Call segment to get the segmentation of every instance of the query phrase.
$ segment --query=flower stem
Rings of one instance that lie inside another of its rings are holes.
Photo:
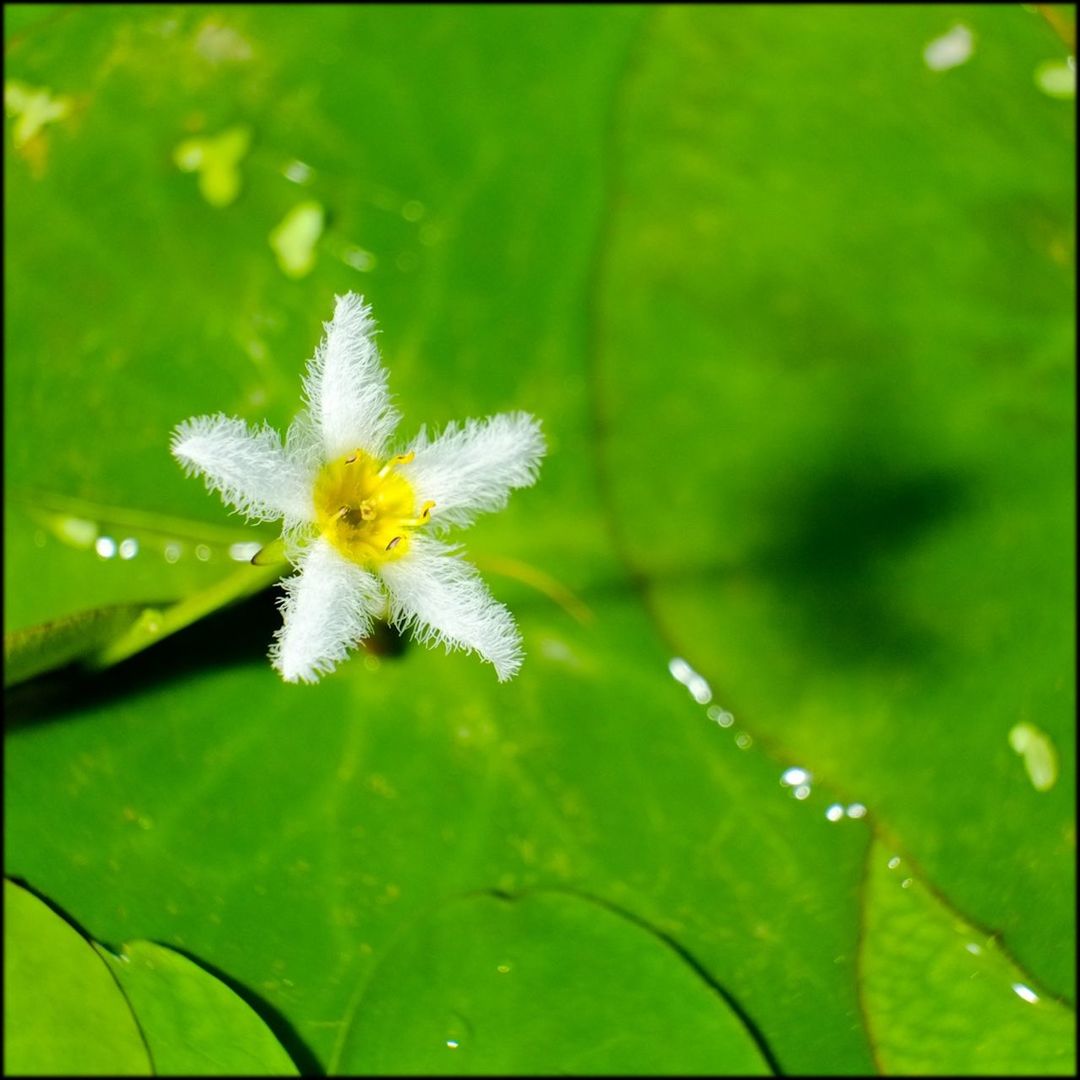
[[[211,586],[167,607],[145,609],[131,627],[99,651],[88,655],[83,662],[89,669],[98,670],[112,666],[217,610],[259,592],[280,578],[288,564],[278,562],[268,566],[246,566]]]

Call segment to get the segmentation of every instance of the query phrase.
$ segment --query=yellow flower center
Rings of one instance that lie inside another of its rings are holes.
[[[434,502],[426,502],[417,510],[416,497],[411,484],[394,469],[413,460],[413,453],[398,455],[382,465],[370,455],[358,449],[353,454],[323,466],[316,479],[314,493],[316,520],[321,533],[342,555],[359,564],[368,566],[401,558],[408,550],[412,530],[428,521]]]

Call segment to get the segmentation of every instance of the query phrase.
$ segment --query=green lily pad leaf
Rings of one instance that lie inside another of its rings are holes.
[[[1043,17],[1018,6],[852,8],[536,7],[418,8],[73,6],[14,35],[5,58],[12,79],[72,97],[71,114],[5,158],[8,274],[5,476],[32,498],[5,519],[5,616],[13,629],[112,604],[162,597],[199,619],[235,556],[192,535],[175,564],[178,521],[229,529],[227,511],[169,457],[168,434],[185,417],[220,412],[285,431],[300,405],[300,378],[337,293],[362,290],[373,305],[406,442],[419,427],[524,408],[542,418],[551,451],[538,484],[460,537],[521,626],[527,655],[520,677],[503,687],[473,658],[432,653],[407,640],[354,658],[316,687],[285,686],[264,660],[273,627],[215,619],[93,679],[87,693],[43,712],[30,703],[7,741],[6,863],[110,941],[155,940],[197,956],[279,1012],[323,1069],[366,1022],[365,987],[392,978],[388,957],[473,892],[578,889],[665,935],[728,995],[783,1072],[867,1074],[874,1066],[857,967],[865,851],[877,835],[894,835],[967,922],[994,927],[1039,998],[1071,989],[1075,857],[1072,592],[1073,210],[1071,106],[1037,90],[1031,72],[1055,47]],[[241,117],[258,133],[258,150],[243,159],[244,198],[212,213],[169,156],[184,133],[224,131]],[[266,238],[292,204],[315,197],[334,228],[296,251],[299,278],[280,272]],[[949,72],[928,70],[923,49],[959,22],[970,27],[977,51]],[[640,1008],[631,951],[607,984],[628,1010]],[[560,1006],[551,995],[516,1007],[522,1033]],[[964,1040],[982,1030],[943,988],[936,992]],[[118,557],[135,515],[147,515],[137,558]],[[92,540],[93,507],[127,508]],[[1018,752],[1009,737],[1023,723],[1045,736]],[[64,499],[44,515],[31,513],[44,492]],[[103,662],[147,641],[144,626]]]
[[[171,949],[150,942],[140,941],[124,944],[118,956],[97,945],[98,951],[110,966],[137,1017],[158,1074],[180,1076],[215,1076],[238,1075],[283,1076],[298,1075],[294,1063],[260,1017],[233,991],[193,961]]]
[[[978,52],[947,74],[927,70],[921,49],[956,21],[933,4],[889,8],[887,41],[874,7],[815,8],[662,8],[625,92],[615,134],[623,169],[605,257],[599,379],[616,528],[662,631],[762,737],[866,804],[954,904],[981,924],[999,927],[1011,952],[1044,983],[1071,1000],[1075,987],[1075,631],[1074,618],[1075,450],[1074,135],[1072,112],[1031,89],[1031,69],[1053,39],[1043,18],[1018,6],[975,5],[962,10]],[[1040,767],[1034,787],[1007,747],[1010,730],[1032,723],[1044,734],[1042,759],[1061,761],[1054,785]]]
[[[149,1055],[126,999],[107,967],[87,940],[32,893],[4,879],[4,1075],[84,1076],[89,1075],[152,1075]]]
[[[757,1044],[727,1001],[660,938],[608,909],[576,896],[538,893],[512,900],[484,895],[453,904],[415,926],[388,953],[365,986],[330,1071],[343,1074],[484,1075],[614,1074],[619,1075],[763,1075],[772,1073]]]
[[[865,898],[865,933],[861,949],[860,973],[869,1028],[882,1072],[893,1075],[1075,1075],[1076,1025],[1073,1011],[1030,985],[1028,978],[1002,950],[999,943],[947,909],[900,857],[879,841],[870,849]]]
[[[51,892],[79,909],[109,939],[152,938],[204,957],[284,1013],[324,1067],[332,1066],[342,1032],[365,1011],[351,1003],[411,925],[471,890],[496,888],[506,892],[573,885],[632,914],[685,949],[760,1030],[778,1064],[866,1072],[872,1061],[860,1026],[855,976],[858,888],[867,835],[865,821],[826,817],[830,796],[815,783],[807,798],[780,782],[787,771],[760,751],[738,722],[722,727],[666,673],[667,662],[635,604],[607,602],[587,627],[550,604],[517,605],[530,653],[527,673],[504,687],[471,658],[412,647],[383,659],[366,654],[314,687],[286,687],[264,663],[221,669],[107,702],[76,705],[80,723],[22,726],[8,738],[10,865],[43,872]],[[610,964],[612,1007],[638,1008],[634,956]],[[538,1002],[518,1018],[523,1034],[536,1025]],[[123,911],[114,898],[122,880]]]

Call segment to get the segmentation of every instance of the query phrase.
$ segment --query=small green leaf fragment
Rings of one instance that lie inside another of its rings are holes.
[[[316,245],[324,229],[325,213],[323,206],[318,201],[308,200],[295,205],[269,234],[269,242],[276,255],[281,270],[290,278],[298,279],[307,275],[314,267],[316,259]]]
[[[1036,790],[1042,792],[1050,790],[1058,779],[1058,757],[1055,747],[1046,734],[1034,725],[1024,722],[1016,725],[1010,730],[1008,738],[1011,748],[1021,756],[1032,784]]]
[[[71,101],[68,97],[54,98],[48,88],[32,88],[17,80],[11,80],[5,83],[4,96],[5,108],[9,115],[16,117],[13,133],[13,143],[16,148],[22,147],[39,133],[45,124],[63,119],[70,113]]]
[[[242,183],[239,165],[250,148],[252,132],[247,126],[239,125],[228,129],[215,136],[195,137],[183,141],[174,149],[173,160],[182,171],[199,173],[198,183],[200,192],[210,205],[220,208],[231,204],[239,194]]]

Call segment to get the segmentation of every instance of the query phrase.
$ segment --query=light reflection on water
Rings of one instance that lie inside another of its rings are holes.
[[[728,728],[732,726],[734,722],[734,717],[729,711],[722,709],[719,706],[713,705],[707,709],[707,717],[721,727]]]
[[[957,23],[948,32],[928,43],[923,52],[924,62],[929,69],[935,71],[944,71],[965,64],[974,53],[975,42],[973,33],[965,24]]]
[[[811,774],[805,769],[798,767],[793,767],[788,769],[781,775],[780,782],[786,786],[795,786],[802,785],[811,780]]]
[[[735,719],[730,711],[717,704],[712,704],[713,692],[707,680],[694,669],[684,657],[676,656],[669,659],[667,666],[670,676],[686,689],[697,704],[707,706],[705,711],[708,719],[722,729],[734,729]],[[813,789],[813,776],[809,770],[800,766],[790,766],[780,774],[780,783],[796,801],[805,802],[811,797]],[[855,820],[864,818],[869,811],[862,802],[853,802],[845,808],[843,804],[833,802],[824,812],[827,820],[834,823],[842,820],[846,817]],[[748,750],[753,744],[753,737],[746,730],[735,729],[732,733],[735,746],[741,750]]]
[[[698,704],[707,705],[712,699],[712,691],[707,681],[698,673],[682,657],[674,657],[669,661],[668,669],[673,678],[686,687],[691,696]]]
[[[136,536],[129,528],[115,528],[88,518],[64,513],[44,512],[31,515],[48,529],[35,532],[35,546],[44,547],[49,533],[69,547],[91,551],[101,560],[119,559],[127,562],[141,555],[160,555],[166,563],[175,564],[187,555],[204,562],[225,557],[235,562],[248,563],[263,547],[263,543],[252,541],[233,542],[203,541],[194,543],[169,536],[150,528],[140,531]]]

